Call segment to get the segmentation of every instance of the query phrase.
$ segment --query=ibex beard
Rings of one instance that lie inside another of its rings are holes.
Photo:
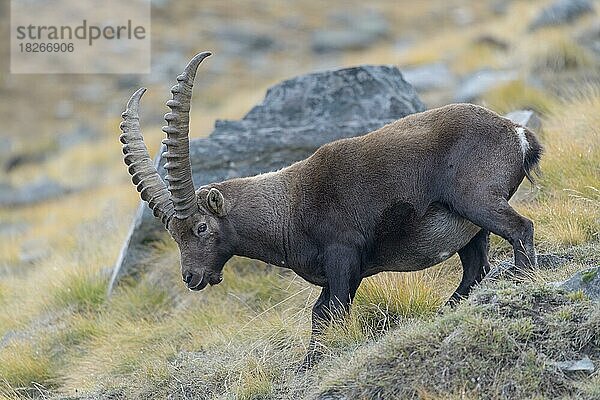
[[[333,317],[346,314],[363,278],[385,271],[414,271],[432,267],[458,252],[463,268],[463,278],[448,303],[453,304],[465,297],[490,269],[488,258],[489,234],[494,233],[507,240],[513,247],[516,270],[529,270],[536,265],[532,222],[515,211],[508,202],[526,176],[529,180],[536,169],[543,150],[533,132],[485,108],[469,104],[454,104],[408,116],[363,136],[340,140],[324,145],[308,158],[278,171],[251,177],[232,179],[194,189],[189,154],[189,114],[193,83],[198,65],[211,53],[206,52],[195,55],[178,79],[166,104],[172,110],[165,115],[166,185],[157,173],[144,143],[139,124],[138,107],[145,89],[139,89],[129,100],[121,125],[124,160],[141,197],[163,223],[180,248],[182,279],[190,290],[198,290],[221,282],[223,266],[235,254],[291,269],[307,281],[323,288],[312,312],[312,335],[309,353],[303,365],[309,367],[317,355],[316,338]]]

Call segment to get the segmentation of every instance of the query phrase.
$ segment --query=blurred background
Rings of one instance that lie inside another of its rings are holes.
[[[214,55],[201,65],[196,81],[191,119],[191,138],[209,135],[216,119],[239,119],[263,98],[266,88],[284,79],[317,70],[364,64],[390,64],[398,67],[429,109],[452,102],[477,102],[502,114],[518,109],[533,109],[542,120],[547,150],[540,192],[517,207],[539,223],[537,239],[542,250],[595,249],[598,238],[598,134],[600,102],[600,4],[596,1],[473,0],[381,1],[202,0],[152,0],[152,62],[150,74],[108,75],[10,75],[8,40],[0,43],[0,117],[4,127],[0,134],[0,394],[7,396],[76,395],[76,390],[99,394],[112,390],[130,398],[176,385],[172,366],[189,365],[188,355],[207,346],[224,356],[203,362],[216,372],[215,360],[234,372],[209,379],[226,383],[236,395],[273,386],[274,376],[285,375],[280,364],[273,368],[275,350],[266,359],[241,357],[244,365],[232,363],[231,354],[254,354],[259,339],[281,337],[286,348],[298,341],[292,356],[300,358],[308,332],[308,311],[314,289],[291,276],[248,261],[235,261],[230,269],[243,278],[230,278],[231,285],[193,298],[178,281],[178,252],[169,241],[156,246],[153,262],[161,267],[124,286],[109,300],[105,293],[108,277],[139,201],[122,161],[118,127],[127,98],[141,85],[149,89],[142,103],[142,126],[151,155],[158,149],[169,90],[192,54],[209,49]],[[422,302],[396,298],[399,309],[398,315],[432,311],[460,277],[456,258],[436,272],[399,278],[395,286],[420,284]],[[223,350],[234,341],[243,343],[256,319],[264,321],[244,349]],[[2,32],[9,32],[8,3],[0,4]],[[508,246],[495,239],[495,258],[508,255]],[[258,268],[263,275],[248,277],[248,269]],[[389,304],[394,294],[378,292]],[[575,201],[573,193],[589,201]]]

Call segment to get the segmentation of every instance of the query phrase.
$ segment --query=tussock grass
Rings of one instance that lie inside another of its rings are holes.
[[[551,94],[531,86],[520,80],[515,80],[493,88],[484,95],[481,103],[501,114],[505,114],[516,109],[528,109],[533,110],[543,115],[547,114],[552,108],[556,101]]]
[[[87,271],[78,271],[66,277],[66,281],[57,288],[53,295],[55,301],[59,307],[73,307],[78,311],[82,312],[95,310],[104,304],[106,297],[106,288],[108,281],[107,277]]]
[[[382,273],[367,279],[362,283],[356,295],[353,307],[354,317],[363,324],[363,329],[369,332],[368,337],[374,337],[392,327],[396,326],[405,319],[426,317],[434,314],[445,301],[454,288],[450,286],[454,283],[448,283],[458,279],[456,270],[452,270],[445,264],[430,270],[408,273]]]
[[[543,242],[562,246],[577,245],[585,243],[592,240],[597,242],[598,238],[598,217],[600,214],[600,206],[587,204],[568,198],[561,198],[559,199],[554,199],[544,206],[527,206],[521,208],[537,223],[536,236]]]
[[[573,299],[546,286],[516,285],[504,282],[479,289],[469,301],[435,319],[402,326],[379,342],[365,346],[348,357],[342,357],[321,383],[319,392],[351,398],[416,398],[422,392],[433,398],[461,398],[465,393],[468,398],[558,398],[566,397],[591,398],[596,389],[589,384],[585,374],[566,374],[558,369],[553,362],[582,358],[585,354],[593,358],[600,356],[600,309],[597,304],[584,299]]]
[[[49,354],[45,353],[36,345],[28,341],[23,340],[11,343],[4,349],[0,353],[0,394],[20,394],[27,395],[37,391],[36,386],[42,387],[51,387],[50,382],[57,377]]]
[[[470,72],[487,68],[499,68],[503,67],[503,60],[505,56],[504,52],[480,43],[471,43],[455,55],[452,64],[452,70],[459,74],[466,74]]]
[[[560,32],[556,32],[552,34],[545,32],[543,41],[540,41],[540,45],[535,51],[532,56],[532,64],[530,67],[534,72],[548,74],[575,70],[593,67],[595,63],[593,58],[586,49],[580,46],[572,40],[566,37]]]
[[[600,229],[600,204],[597,185],[600,180],[600,118],[597,112],[600,106],[600,91],[596,86],[590,86],[583,92],[575,94],[570,98],[556,103],[545,120],[542,138],[545,148],[545,153],[542,159],[541,168],[543,173],[538,183],[540,187],[537,202],[520,205],[521,209],[536,221],[536,236],[544,242],[555,246],[580,244],[591,241],[598,242]]]
[[[167,290],[158,286],[142,283],[134,287],[126,287],[119,291],[118,295],[111,299],[110,304],[110,310],[117,315],[138,320],[158,320],[165,316],[170,310],[172,303],[172,299]]]
[[[1,241],[0,242],[0,276],[5,275],[4,271],[10,270],[12,265],[17,264],[20,259],[20,255],[19,242],[16,237],[12,235],[7,238]]]

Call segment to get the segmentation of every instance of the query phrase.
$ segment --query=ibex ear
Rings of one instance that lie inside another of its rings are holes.
[[[215,188],[211,188],[208,192],[206,201],[209,209],[213,212],[219,216],[225,216],[225,204],[224,197],[219,190]]]

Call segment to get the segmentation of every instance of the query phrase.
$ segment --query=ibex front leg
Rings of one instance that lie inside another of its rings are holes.
[[[323,256],[325,273],[327,277],[328,286],[324,287],[312,310],[312,331],[308,351],[299,371],[305,371],[314,365],[323,355],[319,342],[324,331],[333,320],[342,320],[350,310],[350,305],[361,281],[360,272],[360,264],[358,254],[350,248],[343,246],[329,246]]]

